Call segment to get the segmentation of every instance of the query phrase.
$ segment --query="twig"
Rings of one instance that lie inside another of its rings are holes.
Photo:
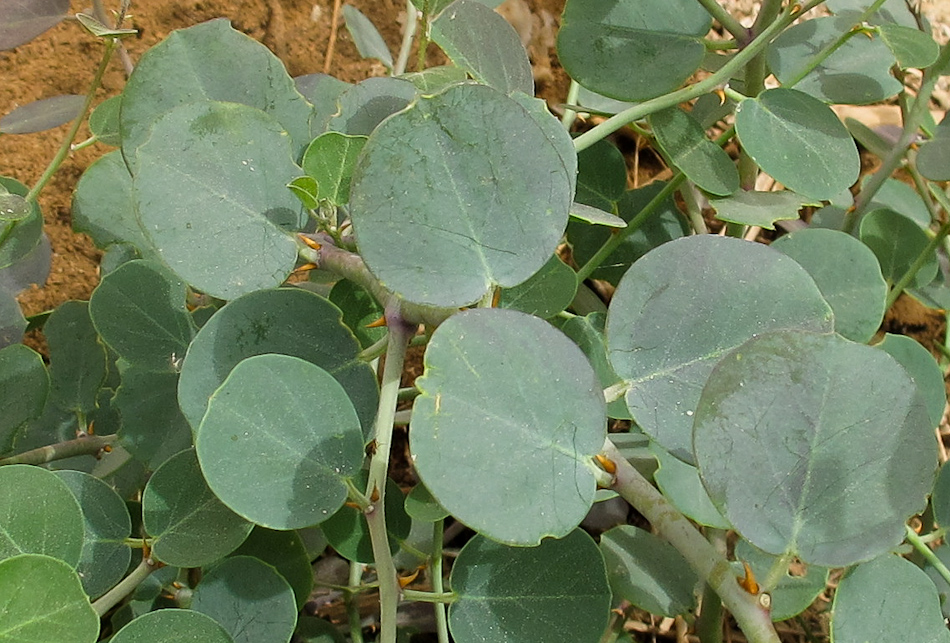
[[[334,4],[331,21],[330,32],[326,55],[324,63],[323,73],[329,74],[334,53],[337,36],[339,15],[341,6],[341,0],[334,0]]]

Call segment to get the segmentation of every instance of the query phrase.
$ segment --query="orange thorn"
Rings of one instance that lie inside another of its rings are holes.
[[[107,444],[102,447],[102,451],[104,451],[106,453],[111,453],[113,449],[112,450],[112,446]]]
[[[726,101],[726,96],[724,90],[725,89],[720,88],[716,89],[714,93],[719,97],[720,101],[720,106],[724,105]]]
[[[297,268],[292,272],[296,273],[300,273],[309,271],[318,268],[317,264],[310,262],[302,265]]]
[[[320,250],[322,246],[321,244],[303,234],[298,234],[298,237],[309,247],[315,250]]]
[[[361,506],[356,503],[349,501],[344,503],[344,506],[346,506],[354,509],[361,510]]]
[[[398,580],[400,588],[405,588],[415,580],[418,576],[421,568],[417,568],[413,573],[407,576],[399,577]]]
[[[755,595],[759,594],[759,585],[755,579],[753,571],[747,562],[742,561],[745,573],[745,578],[737,577],[739,584],[749,593]]]
[[[370,497],[370,501],[376,503],[379,499],[380,495],[378,487],[374,487]]]
[[[608,473],[612,475],[616,473],[617,468],[615,463],[611,460],[602,454],[598,454],[593,456],[600,466]]]
[[[496,288],[493,294],[492,298],[491,307],[496,309],[500,300],[501,292],[501,288]]]
[[[386,321],[385,316],[381,316],[380,318],[373,322],[365,326],[365,328],[376,328],[388,326]]]
[[[90,421],[88,426],[87,429],[87,434],[89,435],[93,435],[94,433],[94,421]]]

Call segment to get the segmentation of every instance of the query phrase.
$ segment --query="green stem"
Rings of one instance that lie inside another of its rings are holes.
[[[358,354],[357,359],[366,362],[370,362],[381,356],[385,351],[387,347],[389,339],[388,333],[372,345],[364,349]]]
[[[426,602],[444,606],[456,602],[459,597],[453,592],[429,592],[416,590],[404,589],[403,594],[406,599],[419,602]]]
[[[373,504],[364,511],[371,538],[375,565],[379,582],[381,621],[379,643],[396,643],[396,613],[400,590],[396,569],[392,557],[385,520],[385,493],[392,441],[393,425],[400,383],[408,343],[414,332],[414,327],[403,319],[398,301],[394,297],[386,309],[386,318],[390,336],[383,372],[374,433],[376,448],[370,463],[366,495]]]
[[[154,571],[163,566],[163,565],[146,556],[131,573],[106,593],[92,603],[92,607],[101,619],[107,612],[129,595]]]
[[[576,105],[579,92],[581,86],[572,78],[566,99],[566,105],[571,106]],[[577,112],[570,107],[566,107],[563,116],[562,114],[561,122],[566,129],[570,130],[577,116]]]
[[[421,24],[420,36],[417,55],[417,71],[423,71],[426,67],[426,52],[429,44],[430,18],[429,11],[430,1],[426,0],[423,5]]]
[[[641,227],[657,208],[661,206],[686,179],[684,174],[678,172],[651,201],[646,204],[643,208],[628,224],[625,228],[615,230],[607,241],[577,272],[578,282],[582,282],[591,276],[593,271],[602,264],[625,239]]]
[[[118,40],[110,37],[107,41],[103,55],[85,99],[82,109],[73,122],[56,154],[40,178],[25,197],[27,201],[31,203],[35,201],[42,190],[62,164],[70,153],[71,146],[85,120],[113,53],[117,46]]]
[[[443,568],[443,554],[444,520],[437,520],[433,526],[433,543],[431,565],[431,580],[434,593],[444,593]],[[447,612],[443,603],[435,603],[433,607],[437,631],[438,643],[450,643],[447,621]]]
[[[726,84],[733,75],[767,47],[771,40],[794,20],[801,12],[794,12],[790,6],[782,15],[766,28],[746,47],[727,62],[716,72],[698,83],[662,96],[639,103],[611,117],[574,139],[575,150],[580,151],[587,148],[628,124],[655,112],[693,99],[710,92],[717,87]],[[810,0],[803,12],[825,0]]]
[[[626,460],[609,439],[605,442],[604,453],[617,467],[613,489],[639,511],[651,524],[656,531],[676,548],[694,570],[717,594],[731,612],[750,643],[779,643],[779,639],[771,621],[769,610],[760,605],[757,597],[747,592],[739,585],[728,560],[721,554],[699,532],[688,519],[684,516]]]
[[[950,61],[950,43],[946,43],[941,48],[937,61],[924,71],[920,89],[905,122],[900,136],[897,142],[883,160],[877,171],[870,177],[857,197],[851,210],[847,214],[841,229],[845,232],[851,233],[860,217],[864,214],[875,196],[884,183],[896,170],[910,145],[913,141],[928,110],[930,98],[943,69]]]
[[[950,583],[950,571],[947,567],[927,545],[916,532],[913,531],[909,526],[905,525],[905,538],[935,569],[947,583]]]
[[[359,607],[356,597],[361,586],[362,576],[362,564],[351,560],[349,570],[348,586],[344,594],[344,602],[349,626],[351,643],[363,643],[361,616],[359,611]]]
[[[770,592],[774,590],[782,579],[787,575],[789,567],[793,558],[791,554],[787,553],[777,557],[770,568],[766,577],[759,583],[763,591]]]
[[[696,632],[702,643],[721,643],[723,630],[723,616],[722,603],[719,597],[709,584],[704,583],[702,601],[699,615],[696,622]],[[706,533],[707,539],[719,554],[725,557],[728,550],[727,533],[724,529],[707,528]]]
[[[937,248],[947,236],[950,232],[950,221],[942,225],[934,237],[930,239],[928,243],[905,273],[900,278],[888,294],[885,304],[885,310],[889,309],[896,301],[905,288],[912,282],[918,272],[926,263],[932,259]]]
[[[411,48],[418,22],[417,11],[411,0],[406,0],[406,21],[405,31],[393,70],[392,75],[400,75],[404,73],[407,66]]]
[[[742,43],[747,41],[749,37],[749,32],[729,11],[724,8],[715,0],[696,0],[723,28],[736,38],[737,42]]]
[[[17,464],[39,465],[54,461],[82,455],[97,455],[105,448],[111,446],[117,440],[117,435],[112,434],[103,436],[90,435],[51,445],[41,447],[16,455],[0,459],[0,466]]]

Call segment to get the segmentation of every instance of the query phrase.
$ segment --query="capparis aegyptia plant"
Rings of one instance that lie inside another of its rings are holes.
[[[515,31],[484,2],[413,0],[405,40],[395,59],[367,17],[350,7],[344,14],[361,53],[382,59],[392,75],[351,85],[321,74],[292,79],[269,51],[220,19],[175,32],[141,57],[121,96],[92,113],[97,137],[116,146],[87,170],[73,195],[74,224],[105,250],[101,282],[88,302],[69,302],[34,320],[49,341],[49,365],[14,336],[0,352],[0,464],[0,641],[217,641],[362,640],[359,595],[379,592],[379,641],[394,643],[400,602],[432,602],[440,642],[620,641],[630,608],[679,619],[707,643],[721,640],[726,610],[751,642],[778,642],[773,622],[799,616],[825,589],[831,570],[843,570],[829,615],[833,640],[950,640],[942,612],[950,586],[944,530],[950,522],[950,474],[938,474],[936,431],[946,401],[939,363],[919,343],[905,336],[875,337],[885,312],[904,291],[935,308],[950,302],[941,258],[950,224],[948,126],[932,122],[928,99],[950,56],[903,0],[814,0],[803,4],[766,0],[749,28],[712,0],[567,0],[558,37],[559,59],[573,80],[559,120],[535,94],[529,61]],[[341,589],[349,619],[341,628],[298,613],[314,586],[310,562],[328,544],[352,564]],[[628,125],[647,138],[673,171],[670,180],[628,190],[623,157],[609,135]],[[0,247],[3,265],[15,270],[41,226],[34,192],[6,178],[7,199],[31,215],[7,217]],[[829,104],[869,104],[896,99],[905,122],[896,140],[836,116]],[[650,530],[619,523],[593,537],[579,527],[597,502],[618,496],[644,516]],[[417,485],[405,496],[389,477],[395,424],[406,426]],[[400,388],[409,345],[425,345],[424,373],[408,388]],[[444,550],[445,524],[464,524],[476,533],[457,552]],[[767,245],[743,239],[780,222],[791,231]],[[862,182],[857,141],[881,162]],[[452,64],[425,69],[425,52],[438,45]],[[593,294],[590,278],[613,286],[609,303]],[[582,114],[602,116],[575,138],[570,134]],[[609,420],[627,420],[629,431],[607,434]],[[724,222],[725,236],[707,234],[712,220]],[[108,52],[120,33],[103,30]],[[407,73],[413,43],[421,56]]]

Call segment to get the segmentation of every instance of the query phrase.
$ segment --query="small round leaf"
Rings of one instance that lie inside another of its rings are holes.
[[[142,502],[143,521],[146,532],[153,537],[152,548],[153,556],[166,564],[181,567],[196,567],[214,562],[237,548],[251,531],[252,525],[230,510],[214,495],[202,476],[194,450],[190,449],[171,457],[151,476],[144,492]]]
[[[0,417],[0,454],[11,451],[17,430],[27,422],[41,416],[49,391],[49,377],[41,356],[31,349],[22,344],[17,343],[0,349],[0,408],[4,409]]]
[[[870,212],[862,218],[860,226],[860,239],[871,249],[878,259],[884,278],[891,284],[898,282],[911,267],[929,243],[929,237],[916,222],[890,209],[880,209]],[[936,253],[932,252],[910,283],[910,287],[924,287],[934,280],[939,269]]]
[[[755,98],[741,101],[736,110],[736,129],[744,149],[763,170],[791,190],[813,199],[830,200],[857,182],[860,168],[860,160],[856,146],[848,131],[829,107],[814,97],[793,89],[777,88],[764,91]]]
[[[314,583],[314,573],[310,563],[311,558],[300,535],[295,531],[276,531],[257,526],[239,548],[232,553],[233,556],[252,556],[274,567],[293,589],[298,609],[302,609],[308,599]]]
[[[236,512],[254,523],[273,529],[290,529],[310,526],[326,520],[343,504],[348,492],[344,480],[357,472],[364,456],[359,419],[343,387],[326,371],[299,358],[283,355],[266,354],[248,358],[239,363],[212,397],[198,433],[197,452],[205,477],[217,496]]]
[[[206,573],[194,591],[191,608],[212,618],[228,632],[235,643],[257,643],[268,641],[285,643],[289,642],[296,624],[297,611],[293,591],[288,583],[271,565],[249,556],[234,556],[226,559]]]
[[[425,354],[425,374],[415,382],[422,394],[414,402],[410,446],[418,473],[436,500],[451,514],[492,539],[512,544],[535,545],[545,536],[564,536],[579,524],[591,506],[596,485],[589,460],[602,449],[605,432],[605,404],[600,383],[580,349],[564,335],[538,318],[503,309],[475,309],[455,315],[436,329]]]

